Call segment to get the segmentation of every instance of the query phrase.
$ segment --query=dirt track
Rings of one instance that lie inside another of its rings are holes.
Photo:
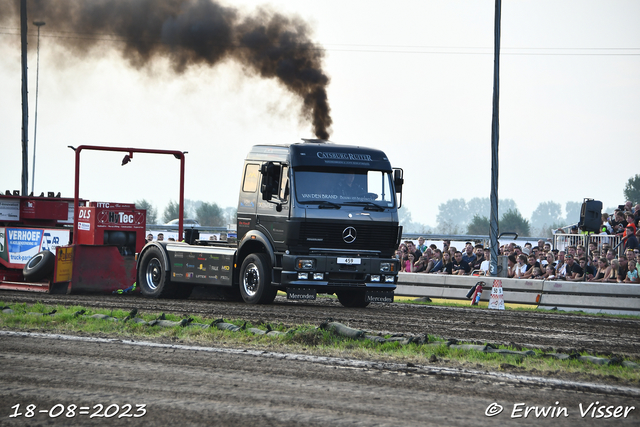
[[[209,300],[151,300],[138,296],[54,295],[1,291],[0,299],[9,302],[31,302],[40,301],[47,304],[80,305],[89,307],[114,308],[129,310],[135,307],[142,312],[162,312],[183,315],[201,315],[208,318],[242,319],[253,322],[262,321],[275,324],[295,325],[305,323],[318,324],[329,318],[345,323],[353,327],[377,332],[406,333],[426,333],[442,337],[483,343],[510,344],[532,348],[551,348],[564,351],[576,350],[605,355],[617,354],[640,360],[640,320],[620,319],[589,316],[579,316],[560,313],[531,313],[443,307],[403,304],[373,304],[364,309],[346,309],[335,300],[323,298],[313,302],[290,302],[279,296],[274,304],[265,306]]]
[[[291,426],[308,425],[336,426],[457,425],[493,426],[499,423],[574,425],[601,425],[607,421],[622,425],[640,424],[640,406],[640,388],[635,384],[621,384],[615,379],[591,382],[591,378],[546,379],[511,371],[496,373],[450,367],[440,364],[396,364],[224,348],[189,347],[171,342],[148,346],[111,339],[57,337],[44,334],[0,331],[0,425],[222,425],[226,426],[265,425]],[[374,305],[362,310],[345,309],[332,300],[323,299],[313,303],[292,303],[279,299],[270,307],[211,301],[154,301],[135,296],[63,296],[0,292],[0,301],[72,305],[181,314],[199,314],[210,318],[225,317],[284,324],[317,323],[329,317],[363,329],[403,333],[427,333],[452,338],[550,347],[590,349],[594,352],[638,355],[639,321],[547,314],[532,314],[398,304]],[[567,408],[567,415],[523,418],[521,412],[512,412],[517,404],[539,408]],[[606,420],[585,409],[592,403],[626,409],[629,416]],[[125,404],[133,405],[129,415],[141,415],[135,404],[145,404],[145,416],[117,418],[125,412]],[[495,402],[504,410],[493,418],[484,415]],[[116,416],[89,418],[94,413],[104,414],[107,407]],[[37,408],[32,419],[25,416],[29,403]],[[73,417],[65,416],[71,407]]]

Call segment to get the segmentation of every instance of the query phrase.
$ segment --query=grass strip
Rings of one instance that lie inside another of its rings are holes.
[[[423,364],[427,363],[478,370],[509,371],[549,376],[573,375],[604,378],[615,381],[622,381],[636,385],[640,384],[640,369],[634,368],[639,361],[613,358],[616,362],[598,364],[596,355],[585,354],[572,354],[564,360],[553,357],[538,349],[531,350],[506,346],[484,345],[484,350],[476,343],[448,342],[439,337],[429,335],[423,340],[393,339],[402,337],[370,333],[366,336],[382,337],[381,342],[374,339],[350,338],[342,336],[330,328],[324,329],[312,324],[291,325],[258,323],[254,324],[241,319],[210,319],[194,316],[187,319],[170,314],[152,313],[133,313],[119,310],[90,309],[78,306],[52,306],[39,303],[31,305],[23,303],[8,305],[9,310],[0,310],[0,329],[53,333],[80,334],[137,340],[146,339],[211,346],[244,347],[269,351],[280,351],[403,363]],[[216,325],[221,323],[237,326],[229,329],[219,329]],[[164,328],[159,321],[176,322]],[[7,306],[0,300],[0,308]]]

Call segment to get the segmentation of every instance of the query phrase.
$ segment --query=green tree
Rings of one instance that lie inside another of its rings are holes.
[[[451,199],[446,202],[441,204],[438,206],[439,212],[437,216],[438,229],[443,233],[448,229],[459,229],[457,228],[464,229],[469,221],[469,216],[465,200],[461,198],[462,199]]]
[[[205,202],[200,204],[198,208],[196,208],[196,217],[199,223],[204,226],[211,226],[218,227],[226,225],[226,221],[224,213],[222,209],[215,203],[210,204]]]
[[[466,209],[470,219],[472,220],[471,215],[475,215],[484,216],[488,218],[490,217],[491,206],[490,197],[480,198],[476,197],[469,200],[466,205]],[[498,204],[498,217],[500,217],[500,214],[506,212],[510,209],[516,209],[516,202],[512,199],[499,199]]]
[[[624,193],[625,201],[631,201],[634,205],[640,203],[640,175],[637,174],[633,177],[629,178],[626,184],[624,189]]]
[[[146,220],[147,224],[157,224],[157,209],[149,202],[145,199],[140,200],[135,202],[135,204],[137,209],[146,209]]]
[[[488,216],[480,216],[477,213],[467,227],[467,234],[474,235],[489,235],[490,231],[490,222]]]
[[[529,221],[524,218],[517,209],[510,209],[504,214],[500,220],[499,226],[500,232],[516,232],[520,236],[530,236],[530,226]]]
[[[531,216],[531,226],[541,231],[540,234],[546,234],[541,230],[548,229],[555,225],[557,227],[563,220],[561,213],[562,209],[561,204],[550,201],[540,203]]]
[[[565,206],[565,210],[567,214],[565,220],[566,225],[578,223],[580,220],[580,214],[582,206],[582,202],[567,202]]]
[[[178,203],[174,201],[170,201],[163,213],[163,221],[166,223],[174,219],[180,218],[179,217],[179,205]]]
[[[227,224],[236,224],[237,222],[237,208],[231,207],[226,207],[228,208],[224,208],[224,212],[225,222]]]
[[[403,233],[423,233],[427,234],[431,233],[430,228],[421,223],[412,220],[412,215],[407,206],[405,205],[398,211],[399,219],[399,223],[403,228]]]

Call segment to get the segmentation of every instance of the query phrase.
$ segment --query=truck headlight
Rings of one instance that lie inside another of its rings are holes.
[[[297,262],[297,268],[300,270],[313,270],[315,267],[315,259],[298,259]]]
[[[323,280],[324,276],[324,274],[322,273],[313,273],[313,279],[316,280]]]
[[[395,276],[385,276],[385,280],[383,280],[387,283],[394,283],[394,280]]]
[[[384,263],[380,263],[380,271],[383,272],[388,272],[392,271],[391,268],[391,266],[392,264],[388,262],[382,262]]]
[[[371,275],[371,281],[374,282],[380,282],[381,278],[381,276],[379,275]]]
[[[301,280],[307,280],[308,278],[308,273],[306,272],[299,272],[298,275],[298,279]]]

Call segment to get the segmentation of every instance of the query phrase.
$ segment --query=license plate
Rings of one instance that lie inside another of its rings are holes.
[[[315,300],[317,291],[313,288],[287,288],[287,299],[294,300]]]
[[[359,258],[337,258],[337,263],[339,264],[356,265],[360,265],[361,263],[361,259]]]

